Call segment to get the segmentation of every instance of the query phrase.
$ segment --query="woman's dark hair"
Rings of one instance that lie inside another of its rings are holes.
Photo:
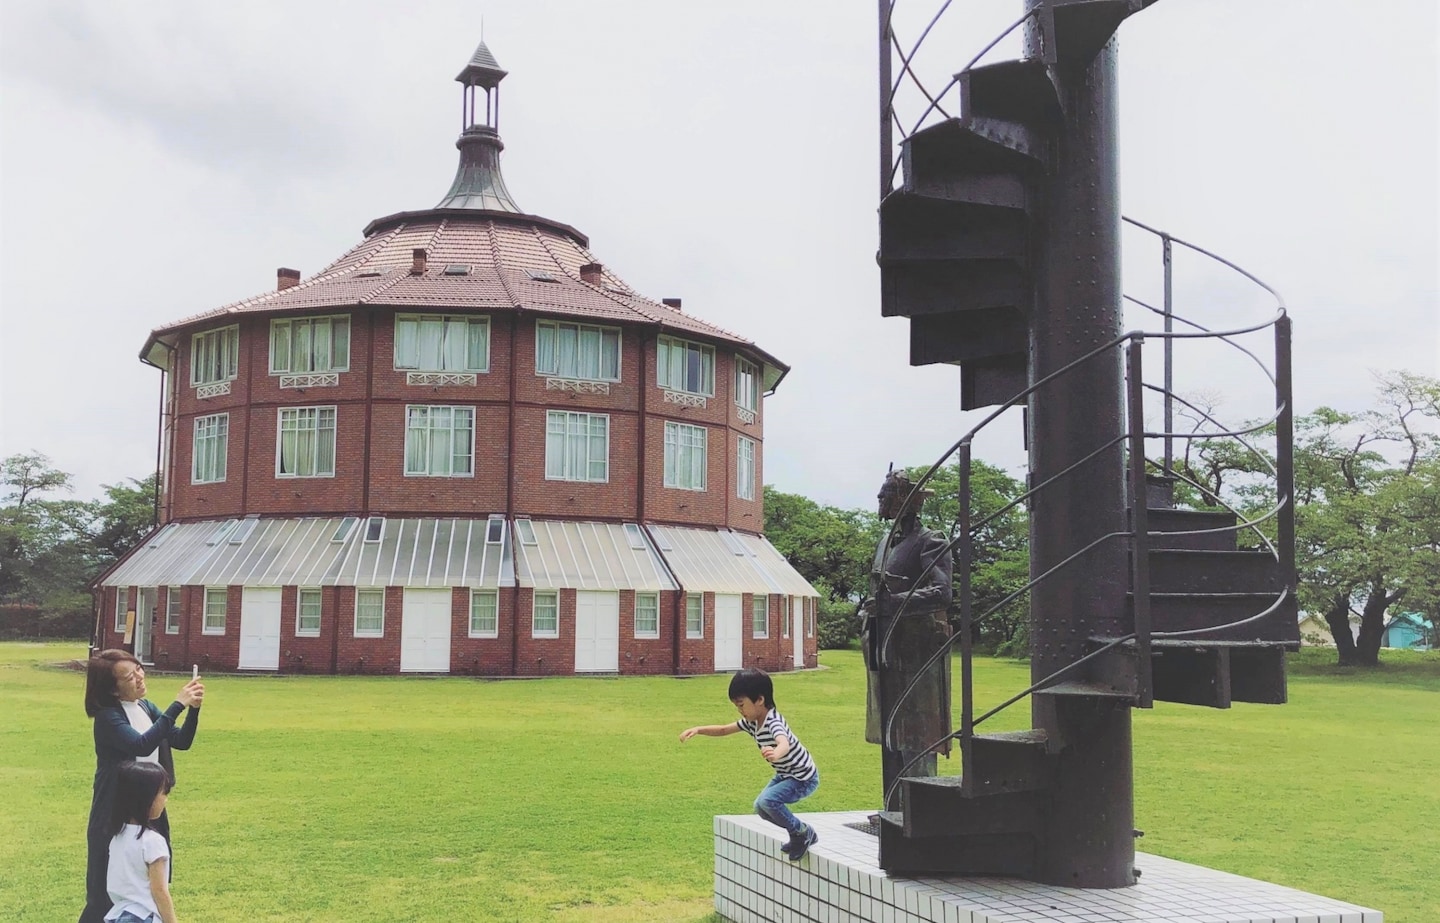
[[[119,649],[106,649],[93,656],[88,660],[85,696],[85,708],[87,716],[94,718],[102,709],[117,706],[117,685],[114,673],[115,666],[125,661],[140,667],[141,663],[132,653]]]
[[[762,696],[769,707],[773,709],[777,708],[774,698],[773,684],[770,676],[761,669],[747,668],[735,673],[730,682],[728,696],[732,701],[741,697],[757,702]]]
[[[117,780],[108,831],[112,837],[120,833],[126,824],[137,823],[144,829],[153,829],[150,810],[157,796],[163,791],[167,793],[173,788],[169,774],[161,765],[147,761],[124,761],[118,767]]]

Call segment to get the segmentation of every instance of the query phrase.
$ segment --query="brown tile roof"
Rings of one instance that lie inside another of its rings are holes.
[[[141,356],[146,357],[156,342],[188,328],[247,315],[268,315],[372,305],[406,308],[434,307],[453,311],[511,309],[604,322],[654,324],[674,333],[746,346],[782,372],[788,368],[742,336],[642,296],[606,267],[600,285],[581,281],[580,266],[597,262],[579,233],[544,219],[489,213],[458,214],[439,210],[398,215],[372,223],[370,236],[320,272],[283,291],[272,291],[153,329]],[[413,249],[425,249],[428,261],[423,275],[410,275]],[[454,265],[468,265],[468,275],[445,275],[445,268]],[[531,273],[548,274],[555,282],[537,281]]]

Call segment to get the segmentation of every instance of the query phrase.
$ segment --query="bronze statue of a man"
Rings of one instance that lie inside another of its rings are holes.
[[[886,793],[905,765],[914,762],[904,774],[911,777],[936,775],[936,753],[950,753],[951,685],[949,651],[926,668],[925,663],[948,642],[950,631],[946,610],[950,607],[953,565],[945,534],[921,526],[917,515],[928,490],[912,492],[913,484],[904,472],[891,471],[878,495],[880,518],[897,521],[892,535],[877,546],[871,573],[869,598],[862,610],[862,642],[868,671],[866,741],[882,745],[882,777]],[[890,714],[888,741],[882,738]],[[899,809],[894,802],[887,809]]]

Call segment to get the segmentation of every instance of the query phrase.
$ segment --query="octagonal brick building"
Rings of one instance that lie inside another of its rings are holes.
[[[96,646],[122,646],[129,621],[135,650],[144,663],[176,669],[382,674],[412,672],[511,676],[570,674],[693,674],[751,666],[780,671],[815,665],[816,592],[762,536],[763,405],[788,368],[752,341],[685,313],[679,299],[652,300],[635,291],[593,254],[586,236],[568,225],[521,211],[500,172],[499,86],[505,74],[483,42],[459,76],[464,112],[456,179],[435,208],[392,214],[369,223],[362,241],[311,278],[282,267],[275,290],[153,329],[140,358],[163,372],[161,526],[97,582]]]

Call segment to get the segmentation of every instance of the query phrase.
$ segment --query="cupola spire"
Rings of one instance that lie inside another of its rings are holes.
[[[507,74],[482,40],[469,61],[455,79],[462,84],[462,132],[456,144],[460,152],[460,162],[450,190],[436,207],[490,210],[523,213],[508,192],[500,171],[499,156],[504,147],[498,134],[499,83]],[[478,89],[483,89],[485,102],[482,118],[477,119]]]

